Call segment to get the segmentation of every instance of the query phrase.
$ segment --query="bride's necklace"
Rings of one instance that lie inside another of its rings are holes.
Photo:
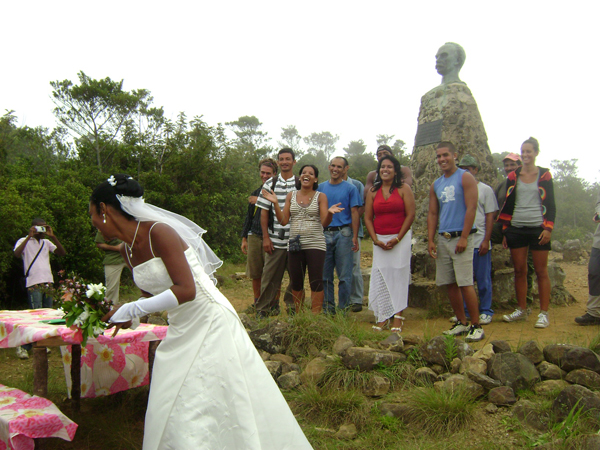
[[[133,255],[132,252],[132,248],[135,242],[139,228],[140,224],[140,222],[138,221],[136,229],[131,246],[130,246],[127,244],[125,244],[129,252],[129,256],[131,259]]]

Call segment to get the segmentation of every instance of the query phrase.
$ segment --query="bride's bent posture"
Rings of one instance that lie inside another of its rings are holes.
[[[120,250],[132,270],[135,283],[143,292],[143,298],[114,309],[102,319],[115,325],[117,331],[151,312],[168,310],[169,326],[167,335],[157,349],[145,424],[143,449],[179,450],[218,449],[312,449],[278,388],[250,340],[233,307],[215,286],[211,276],[221,262],[200,237],[204,230],[185,218],[145,203],[141,186],[128,175],[114,175],[95,189],[91,197],[89,212],[93,224],[106,239],[118,238],[124,242]]]

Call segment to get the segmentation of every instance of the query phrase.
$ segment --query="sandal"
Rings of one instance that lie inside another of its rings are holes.
[[[403,321],[405,320],[405,317],[398,315],[394,315],[393,317],[394,319],[398,319],[402,321],[402,323],[400,327],[392,327],[390,330],[391,332],[400,333],[402,330]]]
[[[372,331],[377,332],[382,332],[384,328],[389,328],[389,319],[387,319],[383,324],[382,326],[374,325],[372,327]]]

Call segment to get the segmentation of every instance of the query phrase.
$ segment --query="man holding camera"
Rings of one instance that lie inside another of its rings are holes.
[[[14,249],[14,256],[23,259],[24,271],[29,307],[31,309],[52,308],[52,298],[42,291],[46,284],[54,282],[50,264],[49,256],[51,252],[63,257],[67,253],[52,230],[43,219],[37,218],[32,221],[32,225],[27,236],[18,240]],[[28,359],[28,351],[31,347],[31,343],[17,349],[17,356],[21,359]]]

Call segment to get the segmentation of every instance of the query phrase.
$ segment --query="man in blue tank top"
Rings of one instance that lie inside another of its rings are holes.
[[[473,235],[477,230],[473,226],[476,213],[478,197],[477,182],[471,174],[456,165],[457,152],[452,142],[439,142],[436,152],[436,160],[443,173],[431,186],[429,199],[428,228],[428,251],[432,258],[436,259],[436,283],[439,287],[446,284],[451,305],[458,320],[450,330],[444,331],[445,335],[456,335],[467,334],[465,341],[478,341],[484,339],[484,333],[479,323],[478,303],[473,284]],[[468,326],[463,303],[463,298],[471,317],[472,326]],[[435,243],[436,229],[438,233],[438,244]]]

